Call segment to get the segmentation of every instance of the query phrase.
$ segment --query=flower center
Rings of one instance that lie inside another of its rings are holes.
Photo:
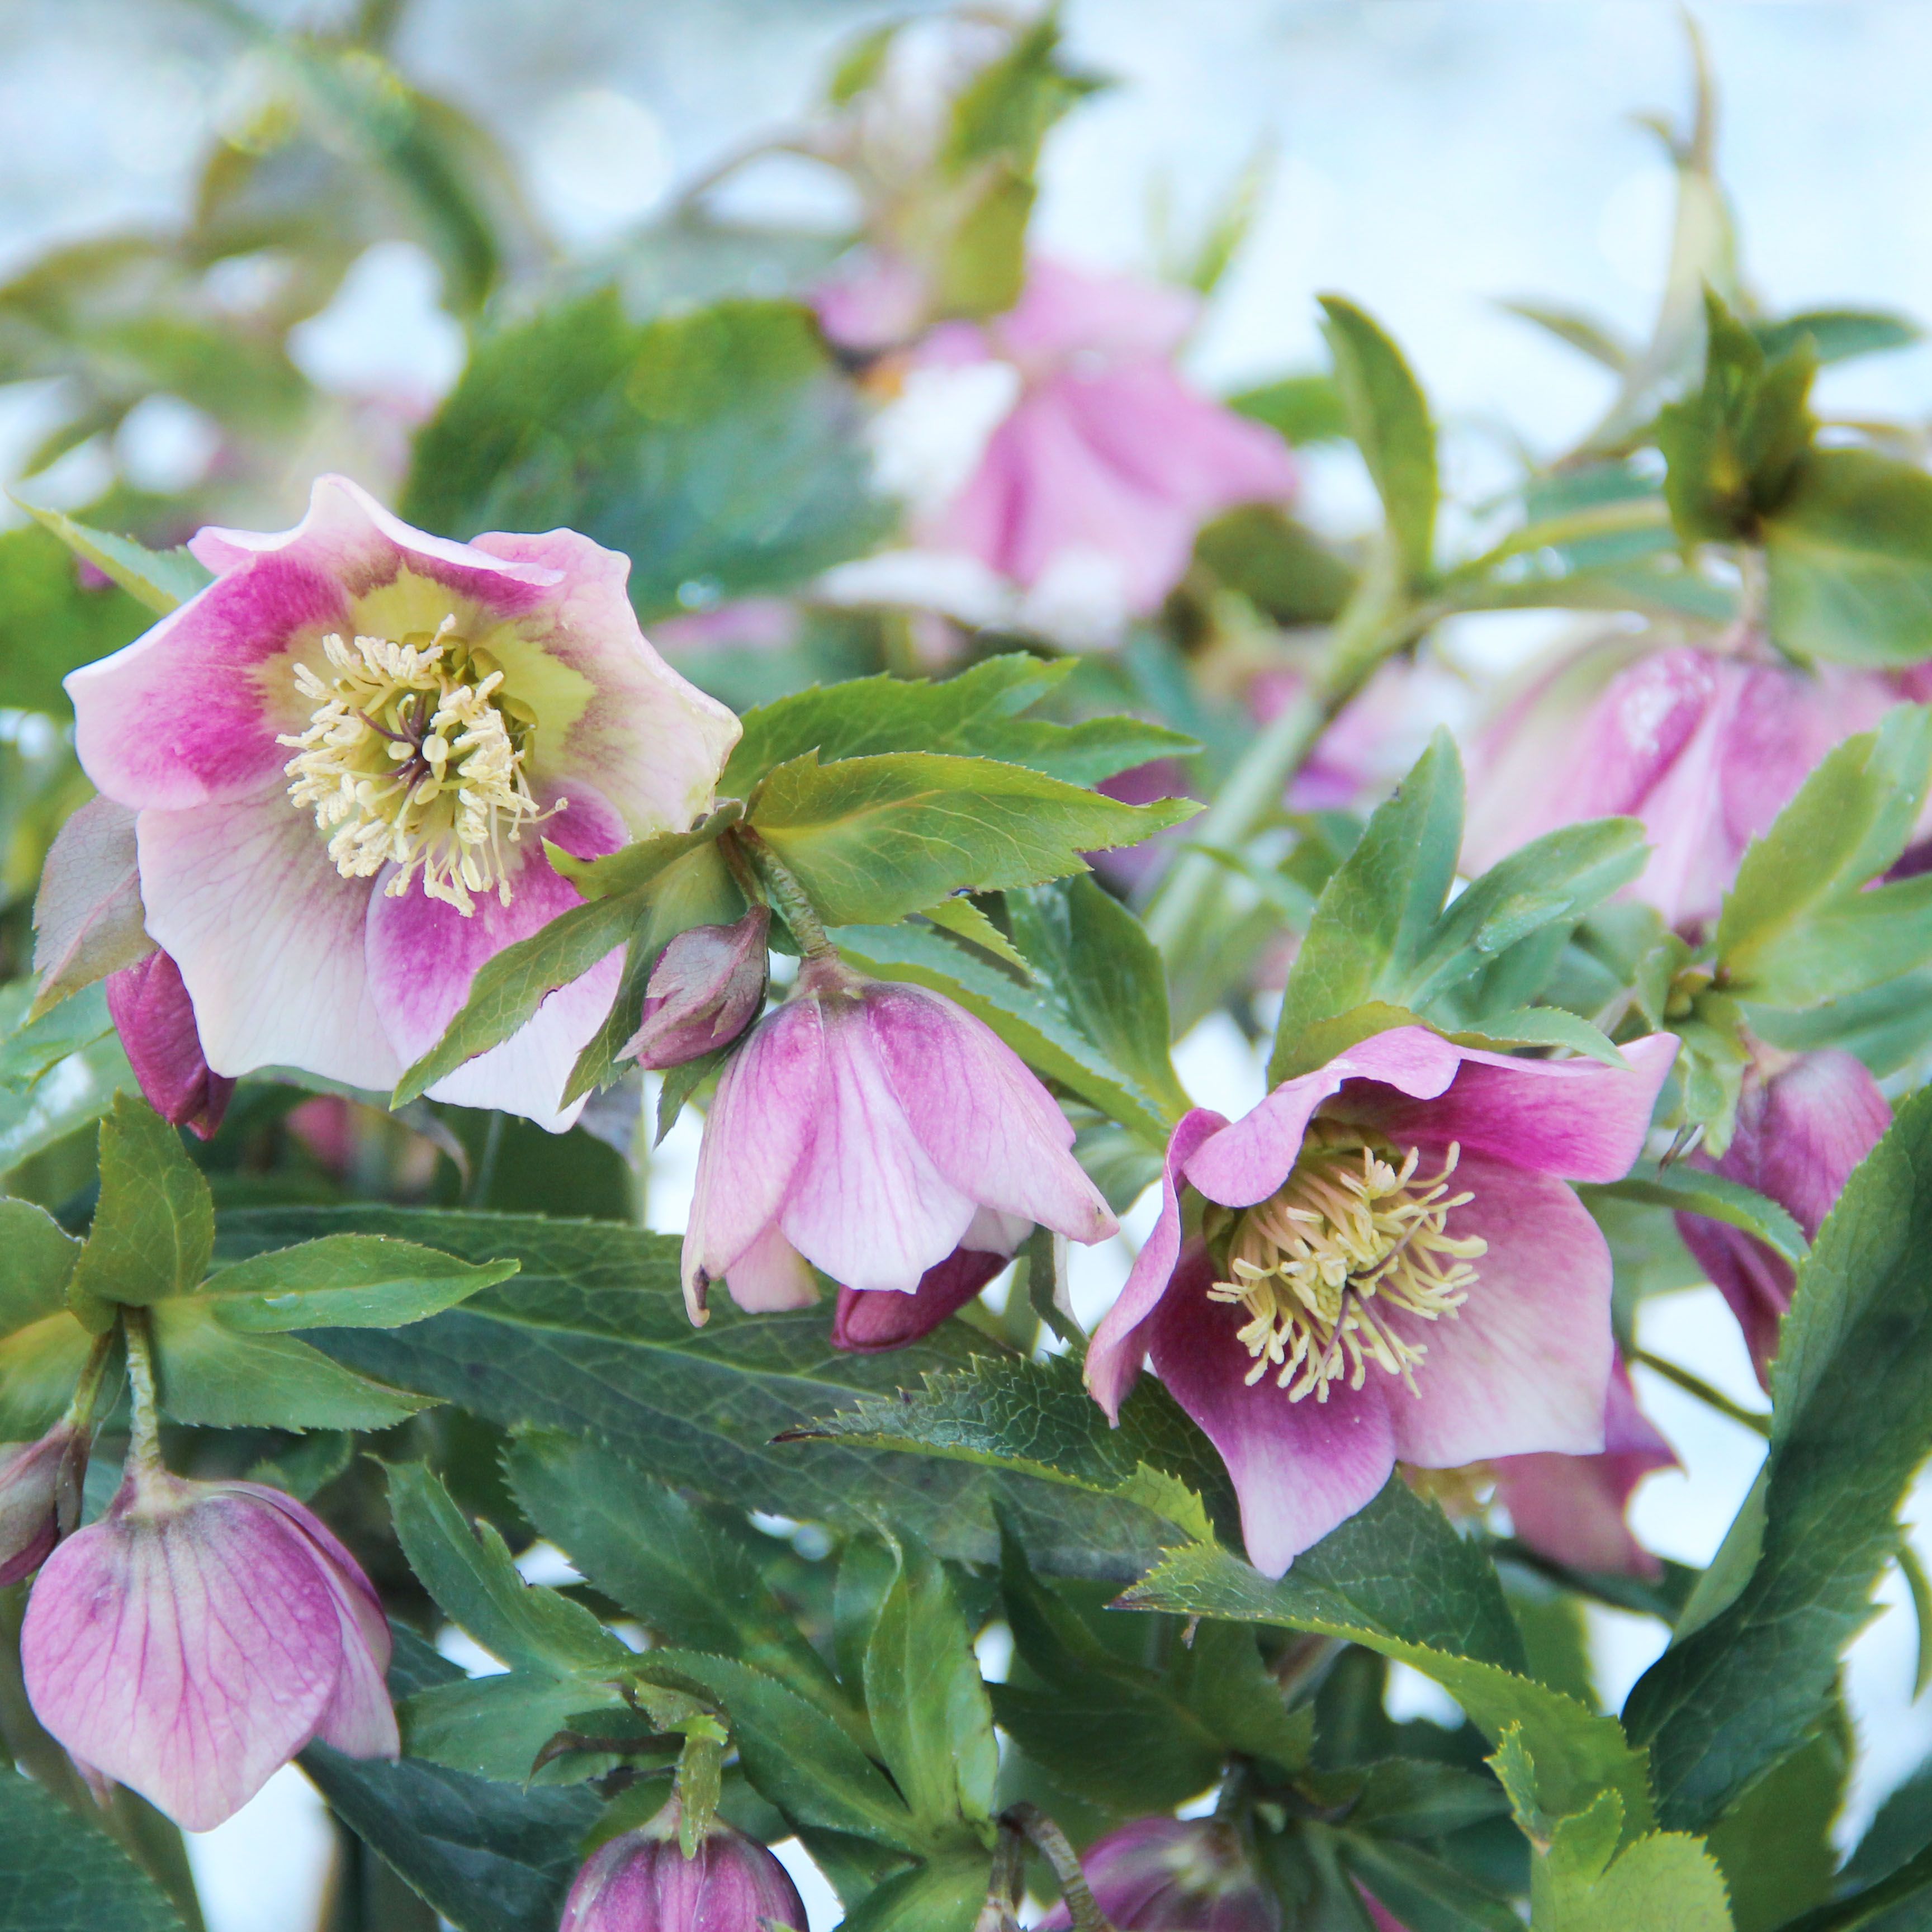
[[[494,892],[506,908],[513,898],[505,845],[518,843],[522,830],[562,809],[565,800],[539,812],[523,769],[536,718],[529,708],[502,693],[503,672],[490,655],[454,634],[452,614],[433,634],[416,633],[398,642],[381,638],[326,636],[323,648],[336,675],[327,682],[304,664],[294,669],[298,689],[316,704],[307,730],[278,739],[298,752],[286,766],[291,802],[313,813],[340,874],[365,878],[393,864],[386,893],[401,897],[419,874],[424,894],[472,914],[476,895]]]
[[[1240,1214],[1228,1248],[1229,1275],[1208,1291],[1212,1300],[1240,1306],[1250,1317],[1238,1334],[1255,1362],[1245,1381],[1252,1387],[1272,1370],[1292,1401],[1328,1399],[1330,1384],[1346,1374],[1352,1390],[1364,1387],[1370,1362],[1415,1389],[1414,1372],[1426,1352],[1389,1327],[1388,1311],[1397,1309],[1428,1322],[1455,1315],[1478,1277],[1470,1262],[1487,1250],[1480,1237],[1453,1238],[1446,1232],[1449,1214],[1474,1198],[1448,1190],[1460,1150],[1452,1143],[1439,1172],[1427,1180],[1418,1176],[1420,1150],[1412,1147],[1405,1156],[1342,1124],[1316,1120],[1289,1178],[1270,1198]]]

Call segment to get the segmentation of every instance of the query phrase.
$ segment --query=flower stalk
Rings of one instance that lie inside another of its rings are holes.
[[[158,1391],[152,1360],[151,1319],[147,1309],[128,1306],[122,1310],[122,1325],[127,1342],[127,1367],[130,1393],[131,1423],[128,1459],[130,1472],[145,1475],[165,1472],[160,1443]]]
[[[1075,1932],[1114,1932],[1114,1928],[1097,1904],[1073,1847],[1056,1823],[1031,1803],[1022,1802],[1004,1814],[1042,1855],[1054,1873]]]

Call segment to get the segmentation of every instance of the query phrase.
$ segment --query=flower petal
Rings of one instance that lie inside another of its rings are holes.
[[[403,1069],[386,1035],[369,984],[365,938],[371,882],[339,877],[309,816],[292,808],[278,787],[242,804],[210,805],[187,811],[142,812],[137,826],[143,894],[150,933],[176,962],[193,1004],[203,1049],[211,1068],[231,1078],[268,1065],[295,1067],[363,1089],[387,1090]]]
[[[748,1312],[776,1312],[811,1306],[818,1300],[819,1290],[811,1264],[785,1239],[776,1222],[732,1262],[727,1274],[727,1287],[736,1305]]]
[[[962,1244],[944,1260],[927,1270],[913,1294],[839,1288],[832,1331],[833,1346],[847,1352],[880,1352],[903,1347],[923,1337],[975,1298],[1010,1264],[1010,1255],[980,1251]]]
[[[1203,1244],[1190,1244],[1150,1325],[1151,1359],[1165,1385],[1215,1444],[1235,1486],[1250,1561],[1267,1576],[1279,1577],[1298,1555],[1368,1503],[1386,1483],[1395,1460],[1395,1440],[1384,1390],[1372,1384],[1358,1393],[1336,1384],[1328,1401],[1293,1401],[1268,1376],[1251,1388],[1244,1382],[1252,1361],[1238,1336],[1242,1311],[1208,1299],[1214,1273]]]
[[[109,1011],[144,1097],[170,1124],[188,1126],[200,1138],[208,1139],[218,1130],[235,1089],[235,1080],[212,1072],[204,1054],[193,1007],[176,963],[167,952],[156,950],[136,964],[106,976],[105,990]]]
[[[1579,1456],[1601,1450],[1612,1347],[1610,1318],[1612,1270],[1608,1246],[1588,1212],[1562,1182],[1466,1149],[1453,1180],[1474,1198],[1450,1215],[1450,1234],[1484,1238],[1489,1250],[1474,1262],[1478,1278],[1457,1315],[1431,1322],[1378,1307],[1390,1328],[1428,1352],[1414,1373],[1418,1394],[1384,1377],[1400,1456],[1423,1467],[1448,1468],[1492,1457],[1548,1450]],[[1440,1150],[1440,1142],[1424,1149],[1425,1161]]]

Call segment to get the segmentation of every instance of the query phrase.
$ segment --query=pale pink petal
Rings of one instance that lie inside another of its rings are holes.
[[[1070,1154],[1074,1131],[1057,1104],[1016,1054],[982,1022],[950,1002],[916,986],[880,982],[867,986],[862,998],[872,1043],[887,1082],[923,1149],[950,1184],[973,1201],[1088,1244],[1111,1237],[1118,1225],[1106,1203]]]
[[[1149,1324],[1151,1358],[1164,1384],[1214,1444],[1227,1467],[1239,1498],[1244,1538],[1251,1563],[1268,1577],[1282,1576],[1294,1558],[1373,1499],[1391,1473],[1396,1452],[1388,1398],[1378,1384],[1356,1392],[1334,1384],[1328,1400],[1293,1402],[1269,1375],[1250,1388],[1245,1379],[1254,1364],[1238,1335],[1244,1311],[1208,1298],[1214,1272],[1203,1245],[1196,1242],[1184,1252],[1171,1287]]]
[[[1466,1148],[1453,1184],[1474,1198],[1449,1216],[1449,1234],[1486,1239],[1489,1251],[1473,1262],[1478,1277],[1459,1313],[1430,1322],[1377,1304],[1376,1312],[1395,1332],[1427,1351],[1414,1376],[1418,1394],[1372,1370],[1384,1386],[1400,1456],[1424,1468],[1449,1468],[1493,1457],[1549,1450],[1580,1456],[1601,1450],[1612,1346],[1610,1318],[1612,1270],[1608,1246],[1594,1220],[1567,1185]],[[1425,1166],[1442,1152],[1440,1141],[1423,1147]]]
[[[859,1001],[837,995],[823,1002],[825,1066],[820,1114],[779,1216],[787,1238],[824,1273],[854,1290],[914,1289],[926,1270],[953,1251],[979,1205],[974,1198],[950,1180],[922,1147],[892,1088]]]
[[[1209,1109],[1194,1108],[1182,1118],[1172,1134],[1163,1164],[1162,1206],[1155,1228],[1137,1256],[1121,1292],[1091,1336],[1084,1367],[1088,1390],[1116,1425],[1120,1406],[1143,1366],[1148,1346],[1145,1326],[1168,1288],[1180,1253],[1182,1232],[1180,1193],[1182,1171],[1204,1142],[1228,1126],[1225,1117]]]
[[[1168,357],[1180,347],[1200,312],[1200,299],[1189,290],[1125,276],[1084,270],[1050,259],[1035,258],[1029,262],[1024,287],[1016,306],[992,326],[1005,351],[1018,359],[1049,360],[1090,352],[1108,356]]]
[[[467,999],[476,971],[498,952],[583,902],[581,894],[549,865],[537,833],[528,832],[511,851],[512,902],[506,908],[494,893],[478,893],[471,914],[424,893],[418,883],[395,898],[381,889],[392,871],[380,874],[368,904],[367,940],[370,984],[383,1029],[404,1065],[412,1064],[436,1043]],[[572,1124],[582,1103],[560,1107],[562,1090],[578,1056],[609,1012],[622,975],[621,948],[573,982],[550,993],[532,1019],[503,1042],[470,1061],[428,1090],[431,1098],[474,1107],[499,1108],[528,1118],[555,1132]],[[592,791],[577,788],[566,809],[543,824],[540,837],[581,859],[604,856],[624,842],[622,823]]]
[[[138,830],[142,885],[150,933],[176,962],[192,1001],[208,1065],[231,1077],[271,1065],[297,1068],[363,1089],[388,1090],[404,1066],[386,1035],[369,982],[365,937],[372,882],[340,878],[308,814],[293,808],[278,785],[246,802],[141,814]]]
[[[392,1654],[393,1640],[381,1598],[356,1560],[326,1523],[296,1498],[272,1486],[237,1480],[221,1486],[229,1493],[247,1497],[276,1511],[314,1546],[333,1588],[351,1617],[362,1644],[374,1658],[381,1672],[386,1672]]]
[[[775,1222],[732,1261],[726,1274],[727,1287],[735,1304],[748,1312],[775,1312],[812,1306],[818,1298],[818,1286],[810,1264],[790,1244]]]

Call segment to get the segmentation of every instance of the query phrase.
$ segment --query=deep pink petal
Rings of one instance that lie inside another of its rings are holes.
[[[981,1252],[962,1245],[944,1260],[927,1270],[913,1294],[840,1288],[831,1333],[834,1346],[847,1352],[882,1352],[903,1347],[923,1337],[975,1298],[1010,1264],[1010,1255]]]
[[[1163,1165],[1162,1208],[1155,1228],[1138,1254],[1120,1294],[1096,1329],[1089,1345],[1084,1370],[1088,1388],[1116,1425],[1120,1405],[1144,1364],[1148,1346],[1146,1325],[1168,1287],[1180,1254],[1183,1232],[1180,1192],[1183,1170],[1203,1142],[1228,1126],[1225,1117],[1209,1109],[1194,1108],[1182,1118],[1172,1134]]]
[[[1117,1230],[1118,1221],[1070,1152],[1074,1130],[1042,1084],[1014,1052],[982,1022],[942,997],[915,986],[875,982],[866,987],[862,1000],[872,1044],[894,1095],[922,1148],[947,1181],[974,1202],[1089,1244],[1108,1238]]]
[[[1493,1457],[1549,1450],[1580,1456],[1601,1450],[1612,1346],[1610,1318],[1612,1270],[1608,1246],[1596,1223],[1567,1185],[1466,1148],[1453,1182],[1474,1198],[1449,1216],[1449,1234],[1486,1238],[1489,1251],[1474,1262],[1478,1278],[1458,1314],[1430,1322],[1382,1306],[1377,1311],[1395,1331],[1428,1352],[1415,1372],[1416,1395],[1392,1378],[1384,1377],[1400,1456],[1424,1468],[1450,1468]],[[1441,1142],[1423,1148],[1425,1166],[1440,1150]]]
[[[136,964],[106,976],[105,990],[109,1011],[141,1090],[148,1104],[173,1125],[188,1126],[204,1140],[217,1131],[235,1088],[235,1080],[212,1072],[205,1056],[192,1004],[176,962],[164,951],[155,950]]]
[[[270,1065],[295,1067],[363,1089],[387,1090],[404,1066],[387,1038],[369,984],[365,937],[372,882],[340,878],[309,815],[292,808],[278,785],[246,803],[207,806],[191,811],[142,812],[138,829],[142,887],[151,934],[176,962],[193,1003],[203,1048],[211,1066],[231,1078]]]

